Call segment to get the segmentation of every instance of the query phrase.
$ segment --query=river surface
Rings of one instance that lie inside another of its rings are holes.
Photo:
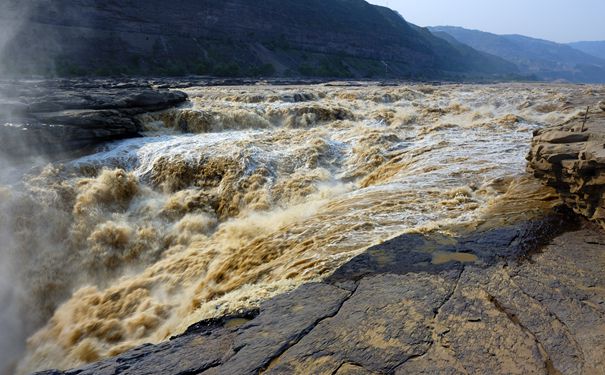
[[[117,354],[144,343],[157,343],[181,332],[196,321],[255,306],[268,298],[309,281],[321,279],[370,246],[403,233],[446,233],[452,236],[482,227],[501,225],[537,216],[554,201],[552,193],[525,176],[525,161],[533,130],[561,121],[578,112],[569,102],[574,95],[586,95],[590,87],[517,85],[376,86],[268,86],[189,88],[191,102],[182,108],[141,116],[146,129],[144,137],[112,143],[83,158],[43,164],[15,180],[15,170],[0,175],[0,228],[2,257],[0,291],[6,304],[0,311],[4,336],[0,345],[18,359],[18,373],[51,368],[66,369]],[[478,261],[471,256],[434,254],[434,263]]]

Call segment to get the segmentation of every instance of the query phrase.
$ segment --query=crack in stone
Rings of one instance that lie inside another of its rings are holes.
[[[407,358],[392,368],[395,370],[407,362],[415,360],[424,357],[430,350],[434,346],[436,337],[438,335],[435,331],[435,324],[441,312],[441,310],[452,298],[455,294],[459,287],[461,278],[466,268],[465,266],[462,266],[457,275],[455,285],[450,292],[439,306],[439,307],[434,310],[434,315],[432,319],[433,324],[431,334],[431,339],[428,346],[424,352],[418,355],[413,355]]]
[[[442,304],[438,307],[436,312],[433,318],[433,321],[436,321],[441,312],[441,310],[452,298],[455,294],[459,287],[462,276],[466,269],[467,268],[463,265],[458,274],[456,278],[456,283],[450,294],[448,295]]]
[[[292,348],[298,344],[302,339],[310,333],[322,322],[327,319],[332,318],[338,314],[346,302],[354,295],[360,283],[356,283],[355,287],[350,293],[348,297],[344,298],[334,313],[330,315],[325,316],[317,320],[308,327],[303,330],[292,340],[286,343],[272,356],[262,365],[260,367],[257,371],[259,374],[263,374],[274,365],[277,360],[288,350]]]
[[[346,292],[351,293],[351,294],[355,292],[358,286],[360,281],[366,277],[363,277],[362,279],[353,282],[354,287],[352,290],[341,286],[336,283],[332,284],[333,283],[326,283],[326,284],[334,287]]]
[[[598,241],[585,240],[584,242],[588,244],[595,245],[605,246],[605,243]]]
[[[488,301],[492,303],[496,309],[505,315],[510,321],[521,329],[525,333],[532,337],[539,350],[541,355],[543,358],[545,367],[548,375],[562,375],[562,373],[554,366],[553,362],[541,341],[539,339],[533,332],[523,325],[517,316],[509,311],[498,301],[496,297],[492,295],[485,291],[488,296]]]
[[[332,375],[336,375],[341,368],[346,365],[350,365],[362,368],[364,370],[371,373],[372,371],[369,370],[359,363],[348,361],[344,361],[330,374]]]
[[[214,368],[218,367],[222,365],[222,362],[219,360],[217,360],[197,369],[193,369],[180,372],[175,375],[196,375],[201,374],[213,368]]]
[[[518,284],[505,268],[504,271],[508,277],[511,284],[519,290],[523,294],[532,300],[537,302],[537,304],[541,306],[548,311],[549,315],[562,325],[565,329],[566,336],[571,342],[574,346],[580,356],[580,359],[583,365],[585,362],[585,356],[582,348],[575,338],[567,324],[554,312],[549,309],[547,305],[542,303],[523,289],[523,287]]]

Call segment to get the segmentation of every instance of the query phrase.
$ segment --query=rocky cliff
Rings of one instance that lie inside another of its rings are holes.
[[[83,0],[30,0],[26,1],[6,0],[0,6],[0,18],[5,30],[0,50],[4,44],[5,53],[0,55],[6,72],[14,74],[74,75],[145,74],[174,75],[189,73],[228,76],[273,76],[374,77],[384,76],[417,78],[472,77],[516,74],[515,66],[501,59],[470,49],[460,49],[422,29],[407,23],[399,14],[387,8],[371,5],[362,0],[262,0],[258,1],[234,0],[117,1]]]
[[[572,119],[562,124],[542,129],[536,132],[533,139],[531,151],[528,157],[530,171],[548,185],[556,188],[566,204],[576,212],[600,224],[605,228],[605,102],[596,102],[584,113],[580,113]]]

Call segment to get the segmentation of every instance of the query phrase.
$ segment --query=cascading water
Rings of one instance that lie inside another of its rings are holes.
[[[198,320],[257,305],[266,298],[327,275],[371,245],[406,232],[445,232],[454,235],[467,229],[527,219],[553,204],[552,192],[524,178],[525,158],[533,129],[574,115],[566,100],[582,87],[498,86],[417,86],[389,87],[267,86],[188,89],[192,102],[189,107],[141,116],[148,130],[145,137],[112,143],[85,157],[32,170],[17,182],[0,181],[2,248],[2,267],[13,266],[1,286],[13,302],[0,313],[24,317],[19,323],[25,327],[1,340],[0,350],[20,336],[29,335],[27,351],[18,366],[21,373],[50,368],[68,368],[123,352],[140,344],[165,340]],[[546,103],[556,103],[556,108],[544,108]],[[444,262],[442,253],[434,261]]]

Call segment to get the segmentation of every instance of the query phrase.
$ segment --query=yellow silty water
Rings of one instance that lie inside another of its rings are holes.
[[[525,159],[532,131],[547,123],[557,122],[575,113],[565,105],[578,87],[547,87],[518,85],[464,86],[330,87],[320,86],[283,87],[270,86],[189,88],[190,106],[142,116],[146,137],[113,143],[84,158],[52,164],[28,173],[20,183],[0,186],[0,229],[6,239],[1,250],[19,269],[10,276],[19,293],[12,295],[28,337],[26,354],[18,366],[21,373],[54,367],[65,369],[118,354],[143,343],[161,342],[199,320],[258,305],[261,301],[311,280],[320,280],[369,246],[405,232],[444,232],[454,235],[461,230],[531,218],[554,204],[552,192],[524,177]]]

